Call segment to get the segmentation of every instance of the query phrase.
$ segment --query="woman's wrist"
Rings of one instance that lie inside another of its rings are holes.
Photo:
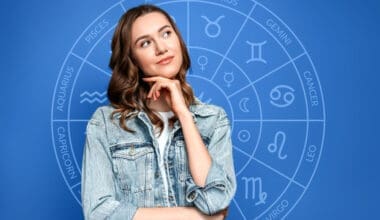
[[[177,117],[179,120],[181,122],[185,120],[192,119],[192,115],[190,111],[188,110],[190,109],[185,109],[175,112]]]
[[[184,210],[183,215],[184,213],[183,217],[184,215],[184,220],[194,220],[197,213],[197,212],[196,208],[192,207],[183,207]]]

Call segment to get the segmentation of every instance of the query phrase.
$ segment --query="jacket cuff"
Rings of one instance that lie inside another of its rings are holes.
[[[122,201],[118,201],[111,199],[109,200],[104,202],[95,209],[97,210],[91,213],[89,218],[87,219],[94,220],[102,219],[113,220],[132,220],[137,210],[137,206],[134,205],[130,203]]]
[[[121,202],[111,215],[109,219],[112,220],[132,220],[137,211],[137,206],[136,206],[131,203],[125,202]]]
[[[196,185],[192,177],[188,178],[186,181],[187,188],[186,191],[186,200],[191,203],[193,202],[202,212],[208,215],[214,214],[228,206],[229,202],[227,189],[227,185],[226,181],[228,178],[222,167],[217,164],[213,162],[212,163],[208,173],[205,186],[203,187]]]

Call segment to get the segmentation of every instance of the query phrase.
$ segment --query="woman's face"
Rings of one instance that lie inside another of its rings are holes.
[[[137,64],[146,76],[161,76],[167,78],[174,78],[178,73],[183,61],[180,43],[177,35],[167,19],[162,13],[156,12],[152,12],[139,17],[135,21],[132,26],[132,52]]]

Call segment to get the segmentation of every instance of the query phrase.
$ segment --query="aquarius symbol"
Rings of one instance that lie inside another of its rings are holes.
[[[82,99],[81,99],[80,103],[86,102],[91,103],[91,104],[95,102],[102,103],[106,102],[107,101],[107,97],[105,97],[104,96],[106,95],[106,92],[100,93],[96,91],[92,93],[90,93],[87,91],[86,91],[81,94],[80,93],[80,97],[86,97]],[[92,97],[96,96],[95,97],[95,98]],[[89,97],[91,98],[86,98]],[[101,98],[103,97],[104,97],[105,98]]]
[[[250,131],[245,130],[241,130],[240,132],[239,130],[238,137],[239,141],[244,142],[244,143],[249,141],[251,137],[250,133],[248,132]]]
[[[279,85],[277,86],[271,90],[270,95],[270,96],[272,100],[270,102],[271,104],[277,107],[282,108],[286,107],[292,104],[295,98],[294,93],[295,90],[291,87],[286,85]],[[289,91],[283,94],[281,93],[281,89],[284,89],[289,90]],[[279,101],[282,96],[282,98],[283,103],[282,104],[278,102],[277,103],[274,101]]]
[[[227,84],[227,87],[230,87],[232,82],[234,81],[234,76],[233,72],[225,72],[224,76],[224,80]]]
[[[259,201],[255,203],[256,206],[260,204],[265,204],[267,197],[267,193],[265,192],[263,192],[262,185],[262,180],[260,177],[254,178],[256,177],[252,177],[246,178],[248,177],[242,177],[242,181],[243,179],[245,182],[245,199],[250,199],[249,197],[249,193],[251,193],[251,199],[255,199],[257,195]]]
[[[278,131],[275,135],[274,143],[270,143],[268,146],[268,151],[271,153],[275,153],[277,150],[278,154],[278,158],[282,160],[286,159],[287,157],[287,155],[282,155],[282,151],[285,143],[286,138],[286,134],[284,132],[280,131]],[[281,139],[281,141],[280,145],[278,145],[279,139]]]
[[[205,27],[205,32],[208,37],[215,38],[219,36],[221,31],[221,28],[219,24],[218,23],[220,20],[221,19],[225,17],[226,16],[222,15],[218,17],[215,21],[211,21],[205,16],[200,16],[205,19],[208,23]],[[209,28],[212,26],[210,25],[214,25],[216,28],[216,33],[212,34],[210,33]]]
[[[262,62],[266,64],[268,62],[262,58],[262,46],[268,41],[264,41],[260,43],[254,43],[247,41],[246,41],[251,47],[251,58],[245,62],[248,63],[256,61],[261,62]],[[257,53],[256,51],[257,49]]]
[[[201,70],[204,71],[205,67],[208,63],[208,59],[207,57],[202,55],[203,56],[199,56],[197,60],[198,64],[201,66]]]

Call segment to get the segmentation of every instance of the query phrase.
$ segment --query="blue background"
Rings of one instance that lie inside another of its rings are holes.
[[[379,195],[379,152],[378,146],[379,124],[378,91],[376,87],[379,77],[379,38],[380,4],[375,1],[303,1],[285,0],[281,1],[263,0],[261,2],[283,20],[299,37],[311,57],[318,72],[324,95],[327,115],[325,143],[319,166],[310,186],[301,200],[289,215],[287,219],[362,219],[377,216],[377,207]],[[0,192],[0,219],[82,219],[81,209],[68,189],[59,170],[52,146],[50,121],[52,96],[59,71],[67,53],[79,35],[95,18],[117,1],[23,1],[4,3],[0,10],[1,34],[1,84],[0,91],[2,104],[1,111],[1,154],[0,167],[1,171]]]

